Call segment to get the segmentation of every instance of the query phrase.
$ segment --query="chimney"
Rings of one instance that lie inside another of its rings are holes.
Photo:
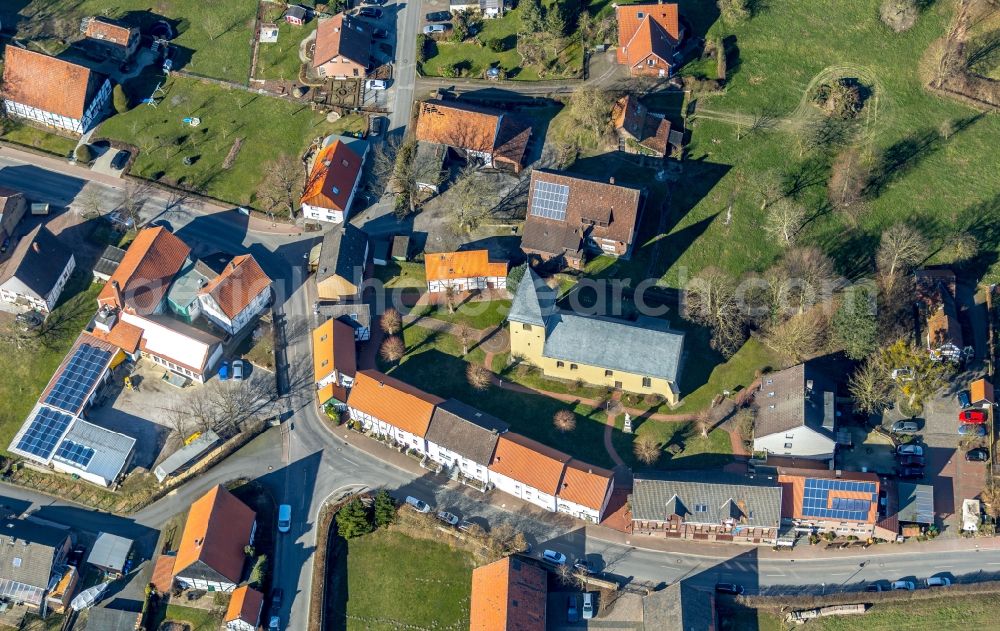
[[[33,241],[35,242],[32,242],[32,250],[36,253],[40,253],[40,247],[37,241]]]
[[[124,308],[124,303],[119,282],[116,280],[112,280],[111,283],[114,293],[114,297],[116,304],[118,308]]]
[[[231,260],[229,264],[230,269],[231,271],[235,271],[237,266],[235,262],[235,260]]]
[[[612,185],[616,184],[615,183],[615,179],[613,176],[609,178],[609,183]]]

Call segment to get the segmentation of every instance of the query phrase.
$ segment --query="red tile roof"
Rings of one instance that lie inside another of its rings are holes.
[[[236,256],[220,275],[209,281],[198,293],[211,295],[226,316],[233,319],[251,304],[261,293],[270,287],[271,281],[251,254]]]
[[[5,50],[3,82],[5,91],[4,98],[49,112],[73,119],[81,119],[104,77],[82,66],[10,44]]]
[[[635,4],[616,6],[616,15],[618,23],[619,42],[618,61],[633,66],[653,54],[666,61],[670,60],[675,45],[679,42],[680,28],[677,4]]]
[[[372,32],[368,24],[357,18],[340,13],[332,17],[320,21],[317,28],[316,42],[313,58],[313,68],[318,67],[338,56],[342,56],[366,68],[370,65],[370,53],[372,42]]]
[[[227,623],[231,621],[242,620],[255,627],[259,624],[263,601],[263,593],[246,585],[235,588],[233,592],[223,621]]]
[[[595,467],[575,459],[567,463],[558,495],[562,499],[599,511],[604,507],[604,501],[608,494],[608,490],[612,484],[613,472]]]
[[[521,482],[544,493],[555,495],[559,489],[566,463],[570,460],[570,456],[518,434],[507,432],[499,437],[493,460],[489,466],[490,470]]]
[[[108,333],[96,328],[90,333],[95,337],[111,344],[130,354],[135,353],[139,348],[143,332],[142,329],[130,323],[119,320],[117,320]]]
[[[174,277],[180,269],[190,252],[190,248],[181,240],[163,227],[141,229],[130,246],[118,267],[98,296],[98,304],[107,304],[129,309],[143,315],[152,313],[165,295]],[[124,305],[118,304],[113,286],[115,281],[119,284]]]
[[[132,32],[131,28],[122,24],[110,21],[96,16],[89,21],[85,34],[87,37],[124,46],[128,45],[129,39]]]
[[[347,205],[362,168],[362,157],[341,141],[337,140],[320,150],[315,159],[311,173],[300,202],[308,205],[347,211]]]
[[[544,631],[546,622],[547,578],[546,572],[537,566],[527,563],[516,557],[507,557],[473,570],[470,609],[470,631]]]
[[[355,382],[350,392],[348,403],[350,407],[419,437],[425,436],[436,405],[443,403],[444,399],[425,392],[375,370],[357,371]]]
[[[426,280],[448,280],[468,278],[491,277],[502,277],[507,275],[507,262],[489,262],[489,250],[470,250],[458,252],[425,254],[425,270]]]
[[[152,577],[150,581],[158,592],[162,593],[166,593],[170,591],[172,587],[174,574],[173,569],[176,561],[176,557],[171,555],[161,554],[156,560],[153,567]]]
[[[240,582],[245,558],[244,548],[249,542],[256,516],[254,512],[222,486],[216,486],[191,505],[178,549],[174,566],[174,576],[183,576],[183,571],[198,560],[233,582]]]

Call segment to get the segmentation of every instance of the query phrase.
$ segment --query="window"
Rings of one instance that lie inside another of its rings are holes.
[[[522,330],[526,331],[530,331],[532,330],[532,326],[529,324],[524,323],[523,325],[522,323]]]
[[[329,360],[325,359],[321,362],[321,367],[325,367],[329,362]]]
[[[643,377],[642,382],[642,386],[645,388],[650,388],[651,386],[651,378],[647,377]]]
[[[654,66],[655,64],[655,60],[651,58],[647,60],[647,65],[650,66]]]
[[[22,559],[19,557],[15,557],[12,559],[12,563],[13,567],[17,568],[21,567],[22,563]]]
[[[787,449],[791,449],[792,447],[792,443],[788,442],[784,443],[784,448]]]
[[[708,512],[708,506],[703,504],[695,504],[694,509],[695,512],[702,513]]]
[[[609,377],[613,376],[613,371],[611,370],[605,370],[605,374],[604,372],[605,377]]]
[[[785,436],[785,438],[790,440],[794,438],[794,434],[792,433],[787,433]]]
[[[565,366],[564,362],[562,361],[557,361],[556,364],[557,368],[561,368]]]
[[[623,387],[623,383],[620,381],[615,381],[615,386],[613,386],[617,389],[622,389]]]
[[[578,365],[574,363],[571,363],[570,366],[570,370],[576,370],[578,369]]]
[[[637,14],[637,18],[640,20],[644,19],[645,15],[643,12],[638,12]]]

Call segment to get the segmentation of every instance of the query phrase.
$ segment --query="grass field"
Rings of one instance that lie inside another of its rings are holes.
[[[494,300],[492,301],[470,301],[460,305],[456,304],[454,313],[449,313],[447,306],[427,306],[413,310],[411,314],[417,316],[428,317],[457,324],[464,323],[472,328],[481,330],[492,329],[504,323],[509,312],[511,304],[511,300]]]
[[[187,623],[189,631],[216,631],[220,626],[224,615],[220,612],[209,611],[202,609],[177,605],[169,604],[157,611],[157,615],[162,616],[160,621],[171,621]]]
[[[297,80],[302,63],[299,56],[300,43],[314,30],[317,22],[313,21],[304,26],[295,26],[283,21],[278,21],[279,34],[277,43],[263,43],[259,45],[257,65],[255,72],[255,79],[288,80]]]
[[[467,552],[453,549],[441,542],[414,538],[393,530],[381,529],[373,533],[353,539],[341,546],[340,556],[332,563],[333,580],[347,583],[334,588],[335,600],[329,628],[335,630],[393,631],[402,628],[443,629],[462,629],[468,627],[473,559]]]
[[[350,116],[333,124],[326,123],[324,117],[299,104],[236,90],[228,90],[192,79],[174,77],[164,85],[166,93],[158,107],[138,106],[103,123],[97,134],[140,148],[131,174],[190,187],[203,187],[205,194],[240,205],[252,204],[257,186],[270,162],[283,153],[298,159],[313,138],[340,131],[352,122]],[[224,163],[238,138],[243,138],[242,145],[230,168],[224,168]],[[186,126],[181,119],[190,116],[200,117],[200,127]],[[189,156],[199,157],[191,166],[184,165],[182,159]]]
[[[4,125],[4,131],[1,137],[7,141],[34,148],[65,158],[73,151],[77,144],[76,140],[55,134],[27,125],[8,120]]]
[[[16,24],[19,38],[35,40],[47,53],[56,54],[70,42],[81,37],[79,27],[81,18],[104,14],[145,30],[160,19],[171,23],[177,35],[171,42],[177,53],[175,69],[243,83],[247,81],[251,59],[252,28],[257,4],[256,0],[228,0],[222,3],[199,0],[80,0],[69,2],[62,0],[23,0],[12,3],[0,3],[11,5],[20,19],[0,8],[4,26]]]

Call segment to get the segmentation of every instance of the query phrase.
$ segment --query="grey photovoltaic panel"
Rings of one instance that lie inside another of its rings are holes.
[[[875,492],[875,484],[871,482],[817,479],[807,479],[804,488],[802,516],[835,519],[861,521],[867,520],[870,507],[877,499]],[[832,491],[861,492],[870,494],[871,500],[834,497],[831,502],[828,494]]]
[[[111,357],[111,352],[82,343],[76,350],[47,397],[44,403],[74,414],[78,413],[82,407],[88,394],[100,378],[104,369]]]
[[[561,221],[565,219],[567,202],[569,193],[569,186],[542,181],[536,181],[531,210],[532,215]]]
[[[86,468],[90,463],[95,454],[95,450],[88,446],[79,444],[69,440],[65,440],[60,445],[55,455],[55,458]]]
[[[37,413],[15,448],[44,460],[48,460],[56,446],[56,444],[72,420],[72,416],[63,413],[46,407],[40,407]]]

